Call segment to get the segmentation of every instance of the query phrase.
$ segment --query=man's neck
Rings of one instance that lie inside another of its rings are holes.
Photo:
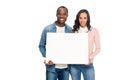
[[[65,25],[65,23],[60,23],[56,21],[56,25],[59,27],[64,27]]]

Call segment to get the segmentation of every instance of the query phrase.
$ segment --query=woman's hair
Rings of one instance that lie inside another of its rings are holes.
[[[81,9],[83,10],[80,10],[76,16],[75,22],[73,26],[73,32],[80,30],[79,29],[80,23],[79,22],[79,18],[80,14],[85,12],[87,15],[87,24],[86,24],[89,31],[91,27],[90,22],[90,17],[89,12],[85,9]]]

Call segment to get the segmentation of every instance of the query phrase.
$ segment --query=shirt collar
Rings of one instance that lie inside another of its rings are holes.
[[[80,26],[79,32],[84,33],[85,33],[89,30],[88,29],[87,27],[84,27],[84,28]]]

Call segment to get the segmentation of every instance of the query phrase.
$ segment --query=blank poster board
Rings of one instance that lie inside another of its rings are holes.
[[[59,64],[87,64],[88,62],[88,33],[47,33],[47,37],[46,50],[46,61],[52,60],[54,62],[52,63]]]

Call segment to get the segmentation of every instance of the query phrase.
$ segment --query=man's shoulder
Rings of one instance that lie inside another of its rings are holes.
[[[54,23],[48,25],[43,29],[45,30],[49,30],[53,28],[54,28]]]
[[[70,27],[67,23],[66,26],[66,27],[71,30],[72,29],[71,26]]]

